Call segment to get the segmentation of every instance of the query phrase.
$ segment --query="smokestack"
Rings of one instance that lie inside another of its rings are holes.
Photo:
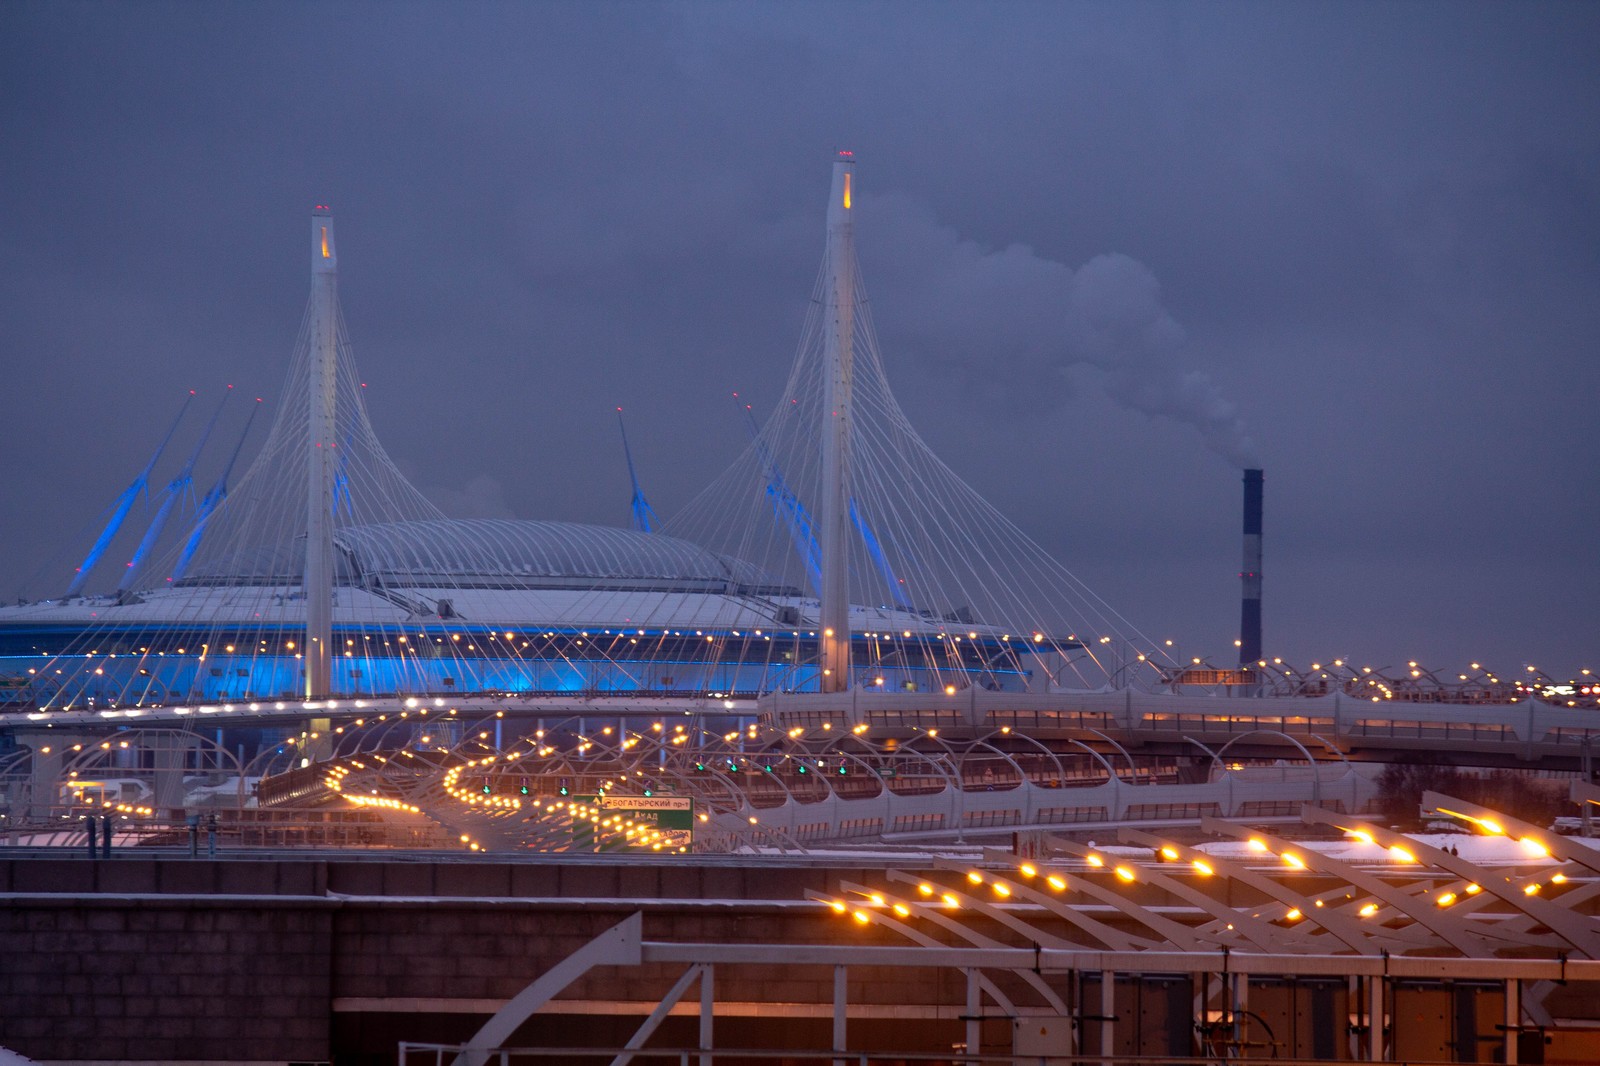
[[[1261,598],[1262,570],[1263,471],[1259,469],[1245,469],[1243,479],[1243,566],[1240,574],[1241,582],[1240,665],[1253,666],[1262,656]]]

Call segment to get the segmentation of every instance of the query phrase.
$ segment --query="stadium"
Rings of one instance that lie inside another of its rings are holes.
[[[109,511],[103,530],[58,597],[0,608],[0,841],[36,855],[0,867],[1,883],[52,924],[24,953],[39,972],[63,970],[59,935],[87,908],[114,921],[130,996],[148,997],[148,960],[192,983],[182,1003],[242,990],[224,1016],[283,999],[285,975],[322,971],[295,1014],[332,1021],[289,1036],[282,1061],[324,1061],[327,1047],[486,1062],[554,995],[552,1043],[612,1042],[627,1062],[699,981],[699,1061],[740,1040],[728,1012],[762,1020],[766,1046],[829,1043],[822,1035],[773,1030],[770,1019],[832,1020],[830,1062],[863,1040],[859,1006],[886,1026],[866,1039],[970,1062],[986,1051],[1215,1057],[1280,1046],[1312,1059],[1428,1057],[1492,1042],[1511,1061],[1559,1029],[1567,1047],[1592,1046],[1588,1007],[1574,1011],[1559,988],[1600,978],[1592,900],[1598,861],[1554,827],[1591,829],[1593,712],[1555,690],[1485,674],[1452,687],[1415,666],[1396,678],[1334,662],[1300,672],[1260,651],[1261,471],[1245,471],[1240,667],[1174,663],[932,455],[891,395],[852,252],[850,157],[835,160],[826,254],[783,396],[735,463],[665,524],[633,481],[633,527],[446,517],[407,481],[374,434],[337,298],[333,220],[325,207],[312,215],[312,295],[271,428],[242,477],[230,479],[255,411],[211,488],[196,500],[194,473],[227,396],[163,491],[113,587],[102,566],[135,538],[124,526],[185,413]],[[1434,764],[1443,748],[1471,772],[1422,781],[1404,816],[1427,815],[1433,835],[1402,835],[1371,771],[1380,763]],[[819,980],[743,981],[740,968],[800,956],[826,971]],[[1541,805],[1534,822],[1479,802],[1510,780]],[[590,965],[614,966],[629,991],[564,992]],[[202,955],[271,984],[188,976]],[[691,965],[674,986],[659,968],[634,982],[631,969],[665,960]],[[1383,1019],[1426,1004],[1435,1024],[1389,1028]],[[260,940],[217,930],[267,917]],[[582,934],[528,956],[554,926]],[[1443,839],[1443,820],[1498,840]],[[222,1033],[210,1061],[234,1061],[238,1043]],[[114,912],[167,906],[180,921]]]
[[[853,159],[836,161],[827,253],[783,398],[762,424],[746,409],[751,441],[736,463],[664,526],[633,481],[633,529],[550,521],[464,520],[445,516],[401,475],[374,433],[339,304],[333,218],[325,207],[312,215],[312,294],[270,430],[243,477],[230,482],[250,421],[210,490],[196,501],[195,470],[229,400],[225,394],[181,468],[158,495],[150,479],[193,399],[191,395],[149,462],[110,509],[104,529],[59,597],[0,608],[0,668],[13,703],[49,710],[124,708],[226,700],[421,695],[620,695],[750,699],[766,693],[844,692],[1044,691],[1073,674],[1080,684],[1103,684],[1110,672],[1077,633],[1116,634],[1120,648],[1149,644],[937,459],[910,425],[890,392],[855,263],[848,190]],[[103,565],[134,539],[126,521],[139,494],[149,494],[154,514],[120,574]]]
[[[753,564],[662,534],[560,522],[441,520],[342,528],[335,536],[332,691],[351,696],[403,693],[614,693],[751,696],[773,690],[801,691],[817,687],[817,601]],[[4,608],[0,648],[8,674],[40,677],[28,687],[42,705],[96,707],[292,697],[303,691],[305,601],[294,557],[254,556],[248,569],[210,572],[122,598],[91,596]],[[877,686],[907,691],[940,687],[950,676],[969,675],[998,690],[1026,687],[1026,643],[986,625],[954,633],[952,622],[892,608],[851,605],[853,659]]]

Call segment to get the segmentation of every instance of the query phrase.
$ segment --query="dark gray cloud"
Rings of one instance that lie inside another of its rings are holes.
[[[1121,253],[1099,254],[1077,269],[1043,258],[1022,243],[989,250],[940,224],[924,206],[903,196],[862,197],[863,212],[872,218],[866,239],[883,241],[883,256],[894,256],[888,276],[888,316],[908,324],[904,342],[920,358],[962,375],[975,388],[1004,403],[1059,407],[1063,396],[1049,387],[1053,381],[1062,391],[1091,384],[1128,409],[1192,426],[1209,448],[1238,467],[1258,465],[1259,460],[1237,409],[1208,373],[1185,362],[1185,331],[1163,305],[1159,282],[1145,265]],[[1026,400],[1014,399],[1025,376],[1035,383]]]
[[[851,146],[861,160],[860,254],[890,374],[911,417],[942,457],[1140,627],[1199,654],[1228,655],[1236,621],[1238,474],[1248,436],[1268,473],[1267,643],[1287,656],[1600,667],[1595,549],[1600,249],[1600,11],[1581,4],[428,4],[12,4],[0,6],[0,218],[0,330],[7,397],[3,570],[13,595],[53,592],[190,388],[276,397],[307,291],[306,216],[312,203],[333,203],[341,234],[341,292],[379,435],[416,483],[452,512],[626,522],[628,490],[612,409],[624,405],[644,485],[663,514],[688,501],[744,444],[730,394],[777,400],[820,256],[829,151]],[[197,413],[174,442],[174,466],[199,432]],[[206,484],[225,457],[215,448],[198,473]]]

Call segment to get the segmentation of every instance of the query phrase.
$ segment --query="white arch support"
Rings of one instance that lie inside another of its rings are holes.
[[[1483,934],[1439,910],[1430,897],[1419,900],[1411,894],[1354,865],[1263,831],[1208,817],[1200,819],[1202,831],[1243,840],[1260,840],[1273,857],[1290,856],[1299,866],[1334,876],[1390,907],[1467,957],[1490,954]],[[1326,815],[1330,820],[1324,824],[1337,825],[1336,816],[1315,807],[1303,807],[1303,819],[1309,823]],[[1388,936],[1398,936],[1407,932],[1404,927],[1376,926]],[[1418,852],[1423,846],[1408,839],[1403,846],[1410,852]],[[1364,830],[1376,831],[1364,823],[1356,823]],[[1462,880],[1473,880],[1470,874]]]
[[[864,911],[870,922],[890,928],[920,944],[933,945],[939,942],[913,929],[892,910],[886,912]],[[959,923],[951,922],[933,911],[924,916],[978,947],[1002,947],[1002,943],[976,933]],[[1068,1007],[1039,975],[1027,969],[1012,972],[1036,990],[1054,1010],[1065,1015]],[[993,908],[983,907],[983,913],[1037,941],[1047,939],[1056,947],[1071,947],[1069,943],[1055,937],[1043,937],[1039,931]],[[1010,1000],[980,974],[983,986],[1003,1008],[1015,1016],[1016,1010]],[[843,892],[856,892],[870,897],[870,890],[852,881],[842,881],[840,887]],[[829,902],[823,895],[808,892],[813,898]]]
[[[635,912],[576,951],[521,991],[485,1023],[462,1047],[461,1052],[454,1061],[454,1066],[486,1066],[489,1052],[502,1046],[522,1024],[552,998],[593,967],[601,965],[639,965],[642,961],[642,912]]]
[[[1383,847],[1402,846],[1417,857],[1466,881],[1479,884],[1484,892],[1528,916],[1589,959],[1600,955],[1600,934],[1591,918],[1524,890],[1527,879],[1516,880],[1506,875],[1486,876],[1481,867],[1417,840],[1364,821],[1343,818],[1315,807],[1304,807],[1301,818],[1309,824],[1323,824],[1362,831]],[[1424,803],[1473,807],[1503,822],[1513,822],[1509,816],[1434,793],[1425,793]],[[1539,838],[1552,855],[1556,847],[1568,847],[1555,834],[1542,833]],[[1412,915],[1420,921],[1420,913]]]
[[[708,964],[693,964],[685,971],[651,1014],[629,1040],[626,1046],[612,1061],[611,1066],[629,1066],[634,1057],[634,1052],[638,1051],[655,1031],[691,986],[698,981],[701,985],[702,1012],[701,1023],[702,1050],[710,1050],[709,1030],[712,980],[713,968]]]

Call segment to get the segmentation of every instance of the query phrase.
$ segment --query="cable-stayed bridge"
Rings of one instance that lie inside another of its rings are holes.
[[[1152,644],[998,513],[932,454],[894,401],[853,249],[854,159],[845,152],[834,161],[823,262],[789,377],[770,415],[756,422],[745,454],[669,522],[656,522],[632,473],[634,530],[553,522],[452,520],[438,511],[400,473],[373,432],[337,292],[338,249],[330,211],[319,207],[311,220],[312,293],[268,437],[239,483],[209,497],[186,539],[163,558],[154,551],[179,490],[170,493],[112,594],[88,595],[100,543],[61,598],[0,609],[1,649],[23,699],[43,709],[495,691],[596,694],[842,692],[861,685],[925,692],[972,686],[1014,691],[1105,683],[1110,667],[1078,633],[1113,634],[1126,647]],[[102,541],[114,536],[127,512],[121,501]],[[190,485],[193,456],[175,484]]]
[[[1579,711],[1543,702],[1408,706],[1404,721],[1349,686],[1379,680],[1345,677],[1327,700],[1263,701],[1269,664],[1229,675],[1247,693],[1198,699],[1146,691],[1184,676],[1178,665],[934,456],[894,399],[854,250],[855,159],[843,152],[832,163],[823,259],[788,380],[742,456],[669,522],[655,520],[629,461],[634,529],[545,521],[450,520],[402,476],[373,431],[338,295],[337,248],[331,211],[317,207],[311,225],[312,291],[271,428],[245,475],[229,487],[233,459],[181,529],[168,526],[191,490],[199,445],[172,483],[113,590],[86,592],[173,432],[114,506],[112,519],[60,598],[0,608],[0,651],[15,775],[26,773],[31,811],[75,792],[62,752],[95,750],[106,731],[171,729],[206,738],[119,748],[141,773],[166,760],[161,807],[182,799],[182,770],[229,731],[262,730],[233,761],[241,781],[255,757],[280,774],[339,758],[344,731],[383,721],[395,755],[464,751],[460,722],[493,721],[497,759],[543,720],[564,722],[562,752],[598,743],[589,734],[692,721],[699,736],[731,735],[736,769],[754,742],[813,737],[821,747],[787,755],[825,760],[845,735],[868,768],[911,742],[994,746],[1041,745],[1052,759],[1095,757],[1113,791],[1146,760],[1270,759],[1375,758],[1447,743],[1488,764],[1587,766],[1589,731]],[[719,749],[687,741],[659,751],[657,769]],[[706,804],[736,822],[755,794],[746,788]],[[965,803],[967,776],[946,770],[936,804]],[[421,721],[455,720],[434,744]],[[853,796],[823,830],[839,836]]]

